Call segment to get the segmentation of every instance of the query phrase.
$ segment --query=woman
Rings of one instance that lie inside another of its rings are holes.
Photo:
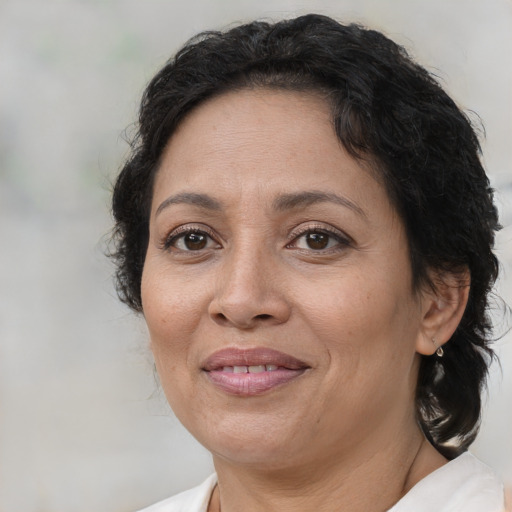
[[[153,78],[142,99],[138,137],[116,183],[113,201],[118,287],[122,300],[146,318],[158,374],[171,407],[185,426],[212,454],[217,473],[199,487],[146,509],[151,512],[196,511],[434,511],[494,512],[503,508],[503,490],[492,472],[466,451],[478,431],[481,391],[493,353],[490,348],[487,297],[499,269],[492,249],[498,221],[489,183],[480,162],[478,141],[467,118],[425,70],[411,61],[404,50],[378,32],[340,24],[324,16],[310,15],[274,24],[252,23],[221,33],[205,33],[192,40]]]

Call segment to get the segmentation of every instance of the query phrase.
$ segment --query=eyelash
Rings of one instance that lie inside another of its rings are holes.
[[[216,243],[218,243],[212,231],[202,226],[201,227],[193,226],[182,226],[173,230],[165,239],[161,247],[165,250],[169,250],[176,247],[173,245],[180,239],[182,239],[186,236],[190,234],[198,234],[207,236],[208,238]],[[193,250],[185,251],[181,250],[184,252],[200,252],[198,251],[191,251]]]
[[[340,251],[347,247],[351,246],[353,242],[350,237],[334,229],[330,229],[323,226],[308,226],[306,229],[293,232],[290,236],[291,240],[287,245],[287,247],[293,248],[292,245],[302,238],[310,234],[323,234],[333,238],[337,242],[337,246],[324,249],[320,249],[316,250],[311,248],[309,249],[296,248],[299,250],[310,251],[320,253]]]
[[[312,249],[296,248],[296,250],[309,251],[318,253],[333,252],[339,251],[348,246],[351,246],[353,242],[349,237],[336,230],[327,228],[323,226],[310,226],[305,229],[295,231],[290,234],[290,241],[286,246],[286,248],[294,249],[293,244],[309,234],[323,234],[334,239],[337,243],[337,247],[329,247],[325,249]],[[161,246],[165,250],[169,250],[173,248],[185,252],[199,252],[205,249],[199,249],[195,251],[190,249],[186,250],[180,249],[175,246],[176,242],[181,239],[190,234],[195,234],[204,235],[214,242],[218,244],[215,236],[212,231],[204,227],[190,226],[181,226],[172,231],[165,239]]]

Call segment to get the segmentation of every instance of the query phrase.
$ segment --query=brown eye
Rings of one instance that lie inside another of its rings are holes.
[[[190,230],[184,232],[178,233],[170,237],[164,246],[164,248],[169,249],[173,248],[183,252],[187,252],[200,251],[208,249],[218,248],[219,244],[206,232],[198,230]]]
[[[349,239],[342,236],[341,234],[328,231],[325,229],[309,229],[296,237],[288,247],[322,253],[326,251],[343,250],[350,245]]]
[[[330,240],[330,236],[324,233],[312,232],[305,235],[305,241],[309,248],[316,250],[321,250],[327,248]]]
[[[183,243],[187,249],[192,251],[204,249],[207,246],[208,236],[202,233],[187,233],[183,238]]]

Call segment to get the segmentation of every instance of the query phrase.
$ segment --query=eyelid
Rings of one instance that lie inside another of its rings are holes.
[[[285,248],[306,256],[315,256],[315,258],[345,254],[348,249],[355,248],[354,240],[344,232],[330,225],[320,224],[312,225],[310,224],[293,230],[290,235],[291,239],[288,243]],[[301,239],[311,233],[320,233],[328,236],[330,240],[325,248],[316,248],[310,247],[308,242],[305,241],[308,247],[302,246]]]
[[[292,242],[298,238],[310,232],[314,232],[316,231],[326,233],[333,236],[339,240],[340,242],[344,242],[346,244],[351,245],[355,242],[351,237],[344,232],[330,225],[316,222],[314,223],[307,224],[302,224],[293,229],[290,233],[288,243]]]
[[[163,237],[160,245],[162,249],[167,250],[171,248],[173,243],[180,237],[189,233],[198,233],[196,232],[204,233],[210,237],[214,242],[220,245],[219,238],[212,229],[205,225],[200,223],[194,224],[184,224],[174,228]]]

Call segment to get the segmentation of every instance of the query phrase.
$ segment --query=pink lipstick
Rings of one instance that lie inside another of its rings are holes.
[[[262,394],[276,387],[287,383],[303,374],[309,368],[307,364],[287,354],[272,349],[262,348],[246,349],[231,348],[219,350],[207,358],[202,367],[211,383],[226,393],[241,396],[253,396]]]

